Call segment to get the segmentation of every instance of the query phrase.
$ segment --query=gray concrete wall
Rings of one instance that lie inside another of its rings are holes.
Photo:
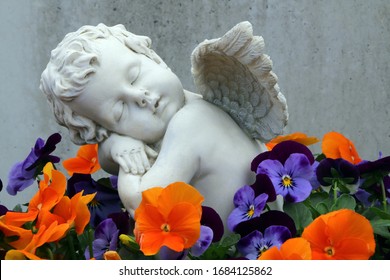
[[[38,89],[40,76],[48,61],[50,52],[66,34],[86,24],[95,25],[102,22],[108,25],[123,24],[133,33],[147,35],[152,38],[155,50],[181,79],[186,88],[194,90],[190,70],[190,55],[194,47],[204,39],[218,37],[240,21],[249,20],[253,25],[255,34],[264,36],[267,51],[274,63],[274,71],[278,75],[280,86],[288,101],[290,118],[287,132],[301,131],[320,138],[327,132],[333,130],[341,132],[354,141],[361,156],[366,159],[376,159],[380,150],[386,155],[390,155],[390,2],[386,0],[358,0],[298,1],[258,0],[222,1],[198,0],[189,1],[163,0],[109,0],[105,1],[83,0],[0,0],[0,117],[1,126],[0,155],[0,177],[6,186],[8,172],[12,164],[25,158],[38,136],[45,138],[57,131],[62,133],[63,139],[56,152],[64,158],[72,157],[77,149],[70,141],[66,131],[56,124],[44,97]],[[4,189],[0,194],[0,203],[11,206],[18,202],[23,203],[28,201],[32,193],[36,191],[35,186],[16,198],[8,196]],[[319,147],[315,145],[314,150],[319,152]]]

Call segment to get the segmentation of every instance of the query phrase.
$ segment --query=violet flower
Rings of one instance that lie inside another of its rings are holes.
[[[286,159],[284,163],[278,160],[268,159],[265,160],[260,163],[257,169],[257,173],[268,175],[272,182],[275,188],[276,194],[282,195],[287,202],[300,202],[306,199],[310,194],[313,189],[311,181],[315,173],[312,165],[306,155],[299,153],[293,153]]]
[[[109,218],[104,220],[96,227],[95,232],[95,236],[94,234],[95,239],[92,244],[93,250],[93,257],[96,259],[103,259],[103,255],[106,251],[110,250],[115,251],[117,248],[117,244],[118,240],[119,232],[116,225],[112,219]],[[85,252],[85,258],[89,259],[91,258],[88,247]]]
[[[109,216],[109,214],[114,213],[122,212],[122,209],[119,196],[117,190],[113,188],[109,185],[110,180],[106,180],[107,184],[108,185],[104,185],[92,179],[91,174],[81,174],[75,173],[68,181],[67,189],[69,197],[71,197],[75,194],[83,190],[85,194],[97,193],[94,198],[88,205],[91,214],[90,223],[95,228],[98,224]]]
[[[311,165],[315,163],[315,159],[312,153],[308,147],[304,145],[294,141],[288,140],[277,144],[271,151],[267,151],[260,154],[252,161],[251,166],[251,170],[258,173],[257,170],[260,163],[265,160],[269,159],[273,160],[277,160],[284,165],[286,160],[291,154],[295,153],[304,154],[309,161]]]
[[[15,195],[19,192],[22,191],[34,183],[36,177],[41,171],[44,166],[47,162],[58,163],[61,159],[58,157],[50,154],[55,150],[56,146],[61,140],[61,136],[59,133],[55,133],[48,137],[46,142],[40,138],[37,139],[35,145],[29,154],[24,161],[16,163],[12,166],[8,176],[8,180],[7,191],[10,195]]]
[[[319,164],[316,170],[317,179],[321,185],[325,190],[329,190],[331,186],[335,187],[342,192],[349,193],[355,193],[359,186],[359,172],[358,167],[348,161],[341,158],[337,159],[325,158]]]
[[[291,238],[291,234],[287,227],[281,226],[271,226],[266,228],[263,235],[261,232],[256,230],[244,237],[237,243],[237,248],[240,253],[245,257],[251,260],[255,260],[265,251],[274,246],[280,247],[287,239]]]
[[[227,226],[229,230],[234,231],[235,227],[242,222],[249,220],[256,217],[259,217],[265,206],[267,202],[268,196],[267,194],[263,193],[256,197],[255,198],[255,193],[253,189],[249,186],[244,186],[235,193],[233,201],[236,208],[231,212],[228,218],[227,222]]]
[[[191,248],[191,254],[196,257],[198,257],[202,255],[208,248],[212,242],[213,240],[213,231],[210,227],[204,226],[202,225],[200,229],[200,236],[198,240],[196,242]]]

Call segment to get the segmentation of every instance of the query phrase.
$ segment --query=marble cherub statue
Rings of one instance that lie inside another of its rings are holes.
[[[250,163],[255,156],[267,149],[263,143],[282,133],[288,118],[286,101],[279,89],[276,76],[272,71],[272,61],[263,53],[264,45],[262,37],[253,36],[250,22],[241,22],[220,38],[202,42],[194,50],[191,57],[193,77],[199,92],[194,93],[184,89],[179,79],[151,48],[151,41],[148,37],[132,34],[121,25],[110,27],[100,24],[96,26],[84,26],[75,32],[69,33],[51,54],[51,58],[42,75],[40,89],[46,94],[58,123],[68,128],[72,141],[77,144],[99,143],[99,159],[103,168],[109,173],[118,174],[118,190],[122,203],[131,214],[136,209],[141,199],[141,191],[154,186],[164,186],[177,181],[187,182],[197,188],[205,198],[204,205],[213,207],[225,222],[233,207],[232,199],[237,189],[254,181],[254,174],[250,170]]]

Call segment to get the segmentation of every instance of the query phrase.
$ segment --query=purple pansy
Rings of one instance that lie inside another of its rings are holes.
[[[271,226],[266,228],[263,235],[261,232],[256,230],[244,237],[237,243],[237,248],[243,256],[251,260],[255,260],[265,251],[270,248],[274,246],[280,247],[287,239],[291,238],[291,234],[288,228],[283,226]]]
[[[191,248],[191,254],[196,257],[198,257],[202,255],[208,248],[212,242],[213,240],[213,231],[210,227],[204,226],[202,225],[200,229],[200,236],[196,242]]]
[[[268,196],[267,194],[263,193],[256,197],[255,198],[255,193],[253,189],[249,186],[244,186],[235,193],[233,201],[236,208],[231,212],[228,218],[227,222],[227,226],[229,230],[234,231],[235,227],[242,222],[249,220],[256,217],[259,217],[265,206],[267,202]]]
[[[22,191],[34,183],[36,177],[43,167],[47,162],[58,163],[61,159],[58,157],[50,154],[55,150],[56,146],[61,140],[61,136],[59,133],[55,133],[48,137],[46,142],[40,138],[37,139],[35,144],[31,151],[24,161],[16,163],[12,166],[8,176],[8,180],[7,191],[10,195],[16,195],[16,193]]]
[[[260,163],[257,169],[257,173],[266,174],[271,180],[275,188],[276,194],[282,195],[287,202],[300,202],[306,199],[310,194],[313,189],[311,182],[314,175],[314,168],[305,154],[298,153],[294,153],[289,155],[287,159],[283,162],[272,159],[266,159]]]
[[[315,160],[313,155],[309,148],[304,145],[294,141],[288,140],[277,144],[271,151],[264,152],[260,154],[252,161],[251,166],[251,170],[257,173],[258,166],[262,161],[270,159],[273,160],[277,160],[284,165],[285,162],[290,155],[294,153],[304,154],[309,161],[311,165],[315,163]]]
[[[122,211],[120,200],[117,190],[110,186],[110,180],[105,180],[106,184],[104,185],[92,179],[91,174],[81,174],[75,173],[68,181],[68,186],[67,188],[68,194],[71,198],[75,194],[83,190],[85,194],[91,194],[97,192],[92,202],[87,205],[89,209],[91,214],[90,222],[93,227],[97,226],[100,222],[108,217],[112,213],[117,213]]]
[[[112,219],[109,218],[104,220],[96,227],[95,232],[95,236],[94,234],[95,239],[92,244],[93,250],[93,257],[96,259],[103,259],[103,255],[106,251],[111,250],[116,250],[118,241],[119,231],[115,223]],[[85,252],[85,258],[89,259],[91,258],[88,247]]]

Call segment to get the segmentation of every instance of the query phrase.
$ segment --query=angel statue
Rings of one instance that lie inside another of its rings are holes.
[[[232,199],[236,190],[255,181],[255,175],[250,169],[250,163],[258,154],[266,150],[265,142],[282,133],[288,118],[286,101],[277,84],[277,77],[272,71],[272,62],[264,52],[264,38],[252,35],[252,25],[248,22],[241,22],[220,38],[202,42],[194,50],[191,57],[193,77],[199,93],[194,93],[184,89],[179,79],[151,48],[151,39],[128,32],[123,25],[108,27],[102,23],[96,26],[84,26],[75,32],[69,33],[51,53],[50,61],[42,74],[40,88],[48,98],[58,123],[68,128],[70,137],[75,144],[99,143],[99,160],[103,169],[109,173],[118,175],[118,190],[121,201],[131,215],[140,203],[142,191],[155,186],[165,186],[173,182],[182,181],[196,187],[205,198],[204,205],[214,208],[225,222],[234,207]]]

